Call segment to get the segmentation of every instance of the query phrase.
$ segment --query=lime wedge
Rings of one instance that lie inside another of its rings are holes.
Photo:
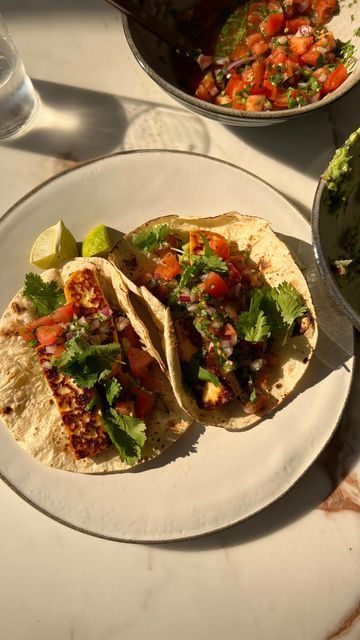
[[[107,229],[104,224],[100,224],[92,229],[87,235],[83,241],[82,246],[82,257],[101,256],[106,256],[109,252],[111,248]]]
[[[78,256],[78,250],[76,242],[72,234],[65,226],[61,219],[59,222],[43,231],[36,239],[32,247],[30,255],[30,263],[43,269],[54,268],[61,266],[67,261],[72,259]]]

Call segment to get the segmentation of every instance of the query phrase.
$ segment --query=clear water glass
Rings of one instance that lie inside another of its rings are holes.
[[[38,98],[32,83],[27,74],[11,35],[1,14],[0,15],[0,138],[8,137],[17,133],[27,125],[35,112],[38,100]]]

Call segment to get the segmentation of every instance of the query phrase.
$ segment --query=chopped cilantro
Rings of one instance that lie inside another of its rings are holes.
[[[108,378],[106,377],[100,376],[100,381],[102,385],[103,385],[105,389],[105,393],[108,404],[111,406],[116,398],[120,395],[122,389],[121,385],[115,377]]]
[[[120,414],[114,409],[110,408],[103,416],[105,429],[116,448],[122,461],[132,465],[141,460],[142,449],[146,441],[146,433],[145,435],[146,426],[144,422],[136,418],[129,416]]]
[[[208,381],[214,384],[214,386],[218,387],[222,386],[220,381],[216,375],[210,371],[200,366],[198,372],[198,379],[202,381]]]
[[[49,314],[59,307],[65,304],[65,297],[62,289],[53,281],[45,283],[39,275],[29,272],[25,277],[25,283],[23,291],[23,295],[34,304],[37,317],[40,317]]]
[[[254,388],[253,387],[249,398],[250,402],[254,403],[256,400],[257,395],[256,393],[256,389]]]
[[[114,356],[120,351],[120,346],[117,342],[104,345],[92,345],[88,343],[83,339],[76,337],[67,342],[66,347],[62,354],[57,358],[52,358],[51,362],[52,366],[59,368],[63,373],[72,377],[79,386],[85,388],[92,388],[101,378],[104,370],[108,368],[109,364],[114,360]]]
[[[246,341],[254,343],[263,341],[267,337],[270,335],[270,328],[265,313],[260,307],[262,300],[260,296],[253,296],[250,303],[250,307],[248,311],[245,311],[240,314],[237,320],[237,331],[239,336]]]
[[[147,252],[150,252],[157,248],[164,240],[169,233],[169,225],[165,224],[161,224],[152,228],[150,231],[144,230],[138,233],[133,239],[133,244],[138,248]]]
[[[277,288],[273,287],[256,288],[251,297],[249,310],[241,313],[237,320],[237,331],[239,336],[243,339],[250,342],[260,342],[267,337],[285,334],[285,341],[290,332],[296,319],[302,316],[307,310],[301,296],[294,286],[286,282],[282,282]]]
[[[280,312],[284,322],[288,327],[290,329],[296,319],[302,316],[307,310],[299,293],[294,286],[284,281],[276,290],[275,299],[277,307]]]
[[[96,405],[97,403],[95,395],[86,406],[85,409],[87,412],[92,410]]]

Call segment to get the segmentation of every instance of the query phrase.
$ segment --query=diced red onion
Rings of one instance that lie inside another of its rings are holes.
[[[320,91],[317,92],[311,96],[310,95],[309,101],[310,103],[314,103],[320,100],[320,95],[321,97]]]
[[[241,292],[241,283],[237,283],[234,288],[234,297],[239,297]]]
[[[237,337],[236,333],[233,333],[229,334],[225,334],[224,336],[224,340],[226,340],[232,347],[236,345],[237,343]]]
[[[102,335],[109,334],[110,330],[109,326],[108,325],[104,325],[99,327],[99,333]]]
[[[190,290],[186,288],[185,288],[180,292],[179,297],[179,301],[182,303],[186,303],[193,302]]]
[[[317,81],[322,84],[326,81],[327,77],[327,73],[324,72],[322,73],[316,77]]]
[[[88,323],[84,316],[81,316],[78,320],[78,324],[85,325],[89,324]]]
[[[228,347],[224,347],[223,350],[224,354],[228,357],[230,357],[231,356],[233,352],[233,348],[230,346]]]
[[[57,346],[55,343],[54,345],[50,345],[46,346],[46,353],[50,354],[54,354]]]
[[[100,310],[100,313],[107,318],[111,316],[114,313],[108,305],[106,306]]]
[[[42,365],[44,369],[51,369],[52,367],[51,363],[47,361],[43,361]]]
[[[255,56],[249,56],[247,57],[241,58],[230,63],[227,67],[227,72],[231,72],[234,69],[240,66],[243,66],[249,63],[254,61],[256,59]]]
[[[214,61],[214,57],[212,56],[207,56],[203,54],[200,54],[197,59],[197,62],[202,70],[204,70],[210,66],[213,62]]]
[[[301,25],[295,35],[297,37],[305,37],[313,34],[313,28],[309,25],[303,24],[305,25]]]
[[[67,341],[71,340],[73,336],[72,332],[70,332],[66,333],[66,337],[65,335]]]
[[[189,312],[195,312],[197,310],[198,304],[194,303],[190,304],[187,308]]]
[[[213,342],[210,342],[208,346],[208,352],[210,353],[214,352],[215,349],[214,344]]]
[[[216,86],[215,86],[210,89],[209,90],[210,95],[214,97],[217,95],[218,95],[219,91]]]
[[[227,339],[223,339],[221,342],[221,346],[223,350],[227,349],[231,347],[231,341]]]

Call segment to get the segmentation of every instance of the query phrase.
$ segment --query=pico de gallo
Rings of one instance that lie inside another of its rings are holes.
[[[77,459],[95,455],[109,446],[111,442],[115,445],[122,460],[132,464],[141,459],[141,452],[146,440],[146,424],[154,411],[161,389],[161,380],[157,377],[152,356],[143,349],[139,337],[131,325],[130,321],[120,309],[111,309],[102,292],[95,272],[89,268],[72,273],[62,290],[55,282],[45,283],[37,274],[29,273],[25,278],[24,296],[33,302],[38,313],[49,312],[19,328],[19,335],[35,349],[47,381],[57,403],[61,418],[69,439],[69,445],[73,455]]]
[[[177,14],[176,18],[179,29],[193,40],[205,54],[200,54],[197,61],[177,53],[174,63],[180,83],[197,98],[214,104],[239,110],[256,112],[297,108],[318,101],[338,88],[346,79],[353,63],[354,46],[350,43],[341,43],[325,25],[339,9],[338,0],[252,0],[241,4],[232,0],[205,0],[186,11]]]
[[[194,228],[184,238],[184,232],[175,233],[166,223],[141,232],[132,237],[134,245],[146,254],[146,270],[140,266],[135,278],[138,285],[146,286],[153,295],[171,309],[177,340],[180,363],[185,380],[193,392],[200,407],[211,409],[221,406],[236,398],[240,400],[245,413],[264,413],[271,402],[270,387],[281,368],[278,346],[284,344],[288,337],[305,331],[310,323],[310,315],[302,297],[291,284],[284,282],[277,287],[269,287],[262,272],[262,263],[257,264],[251,259],[249,250],[217,233],[204,229]]]

